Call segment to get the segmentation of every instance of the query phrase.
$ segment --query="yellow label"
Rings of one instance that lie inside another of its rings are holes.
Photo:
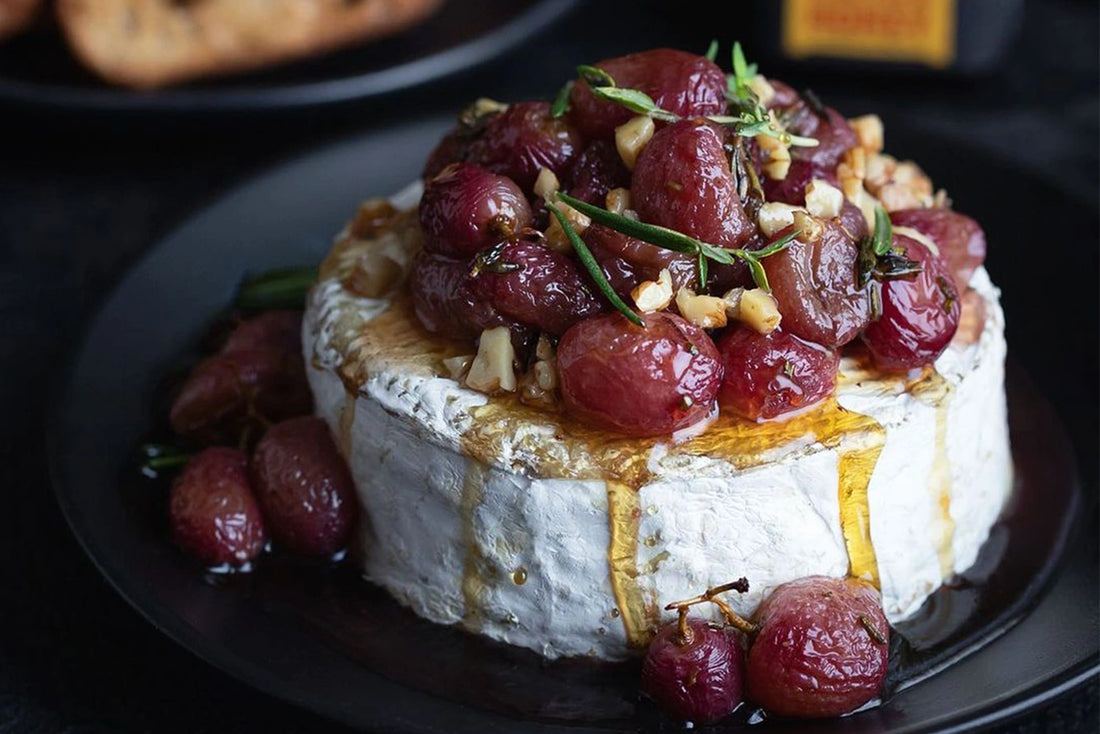
[[[935,67],[946,67],[953,61],[955,52],[955,0],[784,0],[782,18],[782,42],[785,53],[792,58],[820,56],[901,62],[916,62]]]

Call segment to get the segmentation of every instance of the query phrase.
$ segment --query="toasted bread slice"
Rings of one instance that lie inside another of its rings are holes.
[[[254,69],[316,54],[356,42],[397,32],[427,17],[443,0],[58,0],[56,13],[73,51],[86,65],[109,82],[136,88],[155,88],[196,78]]]
[[[0,40],[16,34],[29,25],[33,20],[42,4],[42,0],[0,0]]]

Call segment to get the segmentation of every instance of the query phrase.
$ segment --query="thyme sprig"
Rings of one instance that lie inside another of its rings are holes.
[[[859,245],[858,268],[858,284],[861,288],[873,279],[879,282],[897,278],[912,277],[923,271],[922,263],[908,259],[902,249],[893,247],[893,236],[892,225],[887,212],[880,204],[875,207],[875,222],[874,231],[868,236],[862,239]]]
[[[706,118],[714,123],[731,126],[735,133],[743,137],[752,137],[763,135],[776,138],[788,145],[805,146],[817,146],[818,140],[811,138],[792,135],[781,129],[759,102],[747,83],[755,74],[755,65],[746,65],[739,44],[735,44],[734,65],[741,70],[728,78],[728,84],[737,91],[726,96],[740,108],[738,115],[713,115]],[[637,89],[620,87],[609,73],[602,69],[589,65],[579,65],[576,70],[580,79],[598,99],[618,104],[637,114],[644,115],[663,122],[676,122],[682,119],[679,115],[661,107],[646,93]],[[712,49],[717,53],[716,45],[712,43]]]
[[[260,311],[285,308],[292,309],[303,309],[307,292],[317,280],[318,272],[317,267],[299,267],[273,270],[245,280],[239,288],[236,300],[237,308],[248,311]]]
[[[796,229],[759,250],[726,249],[691,237],[680,232],[620,215],[559,192],[554,198],[576,209],[594,221],[619,232],[662,248],[699,257],[701,274],[706,272],[705,259],[722,264],[732,264],[738,260],[746,264],[757,286],[770,293],[770,287],[761,260],[787,248],[801,232]]]
[[[558,207],[550,203],[548,210],[556,218],[580,261],[604,297],[624,316],[636,325],[646,328],[645,323],[638,314],[631,309],[620,297],[608,281],[599,264],[587,246]]]

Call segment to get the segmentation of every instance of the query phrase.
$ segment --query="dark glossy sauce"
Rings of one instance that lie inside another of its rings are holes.
[[[252,572],[226,575],[206,574],[208,582],[273,614],[291,618],[311,634],[374,672],[415,689],[489,711],[530,720],[635,727],[655,722],[654,706],[638,697],[638,662],[615,664],[578,660],[547,662],[536,654],[422,620],[392,600],[387,593],[360,578],[353,557],[327,564],[303,562],[276,552],[261,558]],[[896,626],[891,643],[891,663],[884,700],[994,639],[1029,609],[1045,586],[1061,553],[1079,497],[1072,453],[1057,418],[1024,377],[1011,372],[1008,386],[1010,423],[1016,474],[1013,498],[972,567],[937,590],[913,618]],[[613,534],[609,556],[615,593],[621,609],[635,609],[626,567],[615,585],[615,543],[632,550],[640,540],[628,531],[638,509],[629,500],[638,496],[628,487],[609,483],[612,528],[622,519],[620,536]],[[128,507],[146,518],[146,526],[163,532],[168,479],[145,479],[135,471],[126,476],[122,487]],[[475,615],[479,590],[476,557],[462,589]],[[729,723],[754,723],[762,717],[744,706]],[[472,505],[479,487],[475,476],[469,481]],[[947,491],[933,477],[930,491]],[[628,634],[634,625],[623,619]],[[519,568],[513,581],[522,583]]]

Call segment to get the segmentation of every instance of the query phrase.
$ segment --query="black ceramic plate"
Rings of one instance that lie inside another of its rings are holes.
[[[430,120],[349,141],[280,167],[230,193],[157,245],[121,282],[91,323],[60,398],[50,436],[58,497],[76,535],[109,580],[158,628],[220,669],[278,697],[361,727],[410,732],[559,731],[628,731],[653,720],[636,716],[632,669],[540,664],[532,655],[487,644],[466,635],[417,620],[342,568],[321,574],[278,562],[247,578],[207,578],[166,541],[154,493],[135,484],[134,449],[155,423],[159,378],[193,346],[211,317],[228,303],[242,275],[276,267],[316,262],[326,253],[331,236],[361,199],[393,192],[415,177],[421,160],[450,120]],[[881,706],[846,719],[783,730],[876,732],[970,729],[1019,713],[1095,675],[1098,667],[1095,478],[1087,474],[1083,490],[1063,425],[1085,446],[1095,446],[1096,401],[1080,398],[1080,390],[1095,390],[1095,345],[1075,344],[1071,333],[1052,334],[1042,348],[1059,351],[1062,381],[1086,380],[1058,415],[1041,395],[1061,393],[1046,377],[1025,305],[1055,294],[1078,278],[1086,295],[1096,268],[1095,214],[1085,211],[1063,216],[1064,232],[1091,238],[1057,285],[1033,276],[1029,264],[1008,252],[1018,237],[1044,235],[1043,228],[1025,217],[1006,223],[990,180],[1026,192],[1035,211],[1068,209],[1061,196],[998,162],[967,154],[967,168],[954,165],[960,154],[922,136],[894,134],[895,144],[924,163],[966,209],[989,224],[993,278],[1005,288],[1013,359],[1044,381],[1041,391],[1015,368],[1009,386],[1014,443],[1020,481],[1018,500],[983,552],[981,563],[925,610],[929,628],[965,619],[957,636],[909,652],[925,667],[954,663],[893,695]],[[1082,312],[1082,333],[1095,334],[1091,305]]]
[[[442,9],[423,23],[393,37],[378,40],[316,58],[288,64],[260,72],[209,81],[201,81],[163,91],[137,92],[106,85],[81,66],[70,53],[56,28],[44,23],[22,36],[0,44],[0,101],[69,111],[145,113],[170,112],[211,113],[298,108],[370,98],[403,89],[467,69],[496,56],[526,40],[563,16],[578,0],[447,0]]]

